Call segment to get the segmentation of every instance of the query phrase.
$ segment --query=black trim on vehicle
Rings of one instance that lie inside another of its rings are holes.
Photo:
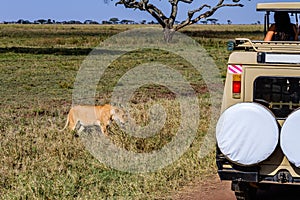
[[[218,170],[218,173],[221,180],[239,181],[248,182],[258,182],[259,180],[259,176],[258,172],[247,172],[230,169],[225,169],[221,170]]]

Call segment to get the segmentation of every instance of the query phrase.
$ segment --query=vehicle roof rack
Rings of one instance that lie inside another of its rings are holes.
[[[243,50],[261,52],[272,52],[291,53],[300,53],[300,42],[296,41],[263,41],[255,40],[251,41],[250,39],[246,38],[236,38],[235,41],[229,41],[229,45],[233,46],[235,47],[231,50]]]

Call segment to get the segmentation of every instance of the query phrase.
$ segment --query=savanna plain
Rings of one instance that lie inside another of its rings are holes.
[[[208,130],[211,107],[209,91],[200,73],[191,66],[188,62],[177,55],[157,49],[147,49],[125,53],[106,69],[97,87],[96,103],[100,105],[110,102],[111,93],[120,78],[129,70],[144,63],[157,62],[167,65],[177,71],[190,83],[198,98],[201,117],[196,136],[187,151],[177,160],[171,164],[154,172],[142,173],[132,173],[116,170],[100,162],[88,151],[77,133],[67,130],[60,132],[65,123],[67,114],[72,105],[72,96],[77,73],[89,53],[102,42],[112,36],[124,31],[149,26],[145,25],[0,25],[0,164],[0,199],[172,199],[173,195],[187,186],[200,181],[205,181],[216,173],[214,150],[203,158],[198,157],[199,149]],[[158,103],[162,105],[167,115],[164,125],[155,135],[147,138],[139,138],[128,135],[114,123],[109,129],[108,137],[115,145],[135,153],[149,153],[159,150],[171,141],[180,126],[180,108],[174,94],[166,87],[153,84],[148,84],[137,89],[130,100],[130,114],[140,126],[146,126],[149,121],[148,109],[153,105]],[[230,53],[226,48],[227,40],[239,37],[244,37],[252,39],[263,39],[263,27],[259,25],[194,25],[180,31],[199,43],[213,59],[220,72],[220,79],[224,79],[226,74],[227,60]]]

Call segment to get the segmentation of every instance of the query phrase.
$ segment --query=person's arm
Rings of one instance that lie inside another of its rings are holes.
[[[293,25],[293,27],[295,34],[295,39],[293,40],[298,41],[298,37],[299,33],[298,35],[298,29],[296,25]]]
[[[264,39],[264,41],[271,41],[273,36],[275,32],[275,25],[274,24],[272,25],[271,26],[268,31]]]

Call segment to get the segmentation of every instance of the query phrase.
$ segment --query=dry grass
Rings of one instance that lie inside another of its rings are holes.
[[[52,47],[64,49],[79,47],[85,49],[96,47],[99,42],[112,35],[136,26],[44,26],[0,25],[1,39],[0,48],[7,49],[0,56],[0,106],[1,110],[0,117],[0,199],[7,199],[147,199],[169,198],[172,192],[177,191],[185,185],[215,172],[214,159],[214,152],[201,160],[198,156],[199,147],[206,133],[210,110],[210,103],[205,85],[197,72],[190,67],[188,63],[174,57],[173,63],[169,63],[172,55],[160,51],[136,52],[124,55],[123,62],[115,62],[105,75],[97,94],[100,103],[106,102],[115,83],[129,68],[143,62],[148,62],[149,56],[154,57],[163,63],[167,63],[182,74],[191,83],[199,98],[202,115],[196,138],[190,146],[189,150],[173,164],[153,173],[143,173],[133,174],[112,169],[101,163],[89,153],[77,135],[69,131],[61,132],[57,130],[63,127],[67,113],[71,105],[73,84],[78,70],[86,55],[33,54],[32,52],[14,53],[7,47],[53,48]],[[170,91],[163,87],[150,85],[137,90],[132,101],[132,115],[139,125],[147,125],[149,117],[146,113],[153,102],[162,104],[168,114],[164,128],[156,136],[145,139],[141,139],[130,137],[116,126],[112,126],[110,130],[110,137],[115,144],[134,152],[150,152],[154,150],[158,150],[171,140],[179,126],[178,115],[180,115],[178,103]],[[229,54],[224,46],[226,37],[220,33],[232,35],[238,32],[248,37],[254,32],[258,38],[257,31],[260,27],[246,26],[193,26],[185,30],[187,34],[193,36],[196,40],[204,45],[224,74],[227,58]],[[215,39],[206,33],[218,32]]]

